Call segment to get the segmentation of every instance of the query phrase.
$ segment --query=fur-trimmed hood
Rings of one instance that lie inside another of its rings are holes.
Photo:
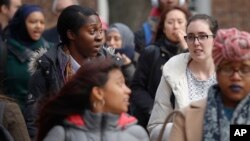
[[[31,74],[32,76],[34,74],[38,67],[38,62],[39,58],[40,58],[49,50],[46,48],[40,48],[40,49],[32,54],[30,59],[30,63],[28,65],[28,70]]]
[[[50,51],[46,48],[41,48],[37,51],[33,53],[30,59],[30,63],[28,65],[28,70],[32,76],[34,74],[38,67],[39,62],[40,60],[40,63],[44,60],[41,59],[41,61],[40,58],[45,55],[45,56],[51,60],[53,61],[51,62],[56,62],[57,55],[58,49],[61,46],[56,47],[53,47],[49,49]],[[115,60],[118,65],[122,66],[123,62],[122,59],[115,54],[115,49],[111,48],[112,47],[108,47],[102,46],[97,56],[113,56],[111,57]]]

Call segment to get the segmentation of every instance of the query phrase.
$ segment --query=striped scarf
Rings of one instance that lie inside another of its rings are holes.
[[[64,81],[65,83],[69,81],[72,77],[74,74],[73,67],[72,69],[71,59],[69,59],[66,65],[64,72]],[[68,48],[66,47],[64,47],[63,50],[66,54],[70,56],[70,52]]]

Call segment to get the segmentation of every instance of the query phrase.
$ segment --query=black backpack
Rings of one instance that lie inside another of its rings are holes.
[[[11,135],[7,129],[3,126],[3,117],[5,106],[6,103],[4,101],[0,101],[0,137],[1,141],[14,141],[13,137]]]

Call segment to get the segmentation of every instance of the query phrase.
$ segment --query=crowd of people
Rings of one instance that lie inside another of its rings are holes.
[[[100,16],[94,9],[80,5],[77,0],[53,0],[52,10],[58,20],[56,26],[46,30],[45,24],[46,18],[42,7],[34,4],[22,4],[22,0],[0,0],[0,17],[1,21],[0,44],[0,140],[7,141],[85,141],[91,140],[118,141],[155,141],[159,140],[168,141],[229,141],[231,124],[250,124],[249,110],[250,102],[250,33],[234,28],[220,29],[215,17],[200,13],[194,14],[188,10],[189,0],[157,0],[158,6],[153,8],[148,19],[138,31],[133,32],[127,24],[116,22],[104,27]]]

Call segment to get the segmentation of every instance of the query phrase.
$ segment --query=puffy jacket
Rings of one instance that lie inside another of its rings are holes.
[[[124,113],[120,115],[116,115],[109,113],[93,113],[87,110],[84,115],[85,116],[75,115],[71,116],[66,119],[64,126],[57,125],[50,130],[47,135],[44,139],[44,141],[81,141],[147,141],[149,140],[147,132],[143,128],[136,124],[137,120],[135,118]]]

